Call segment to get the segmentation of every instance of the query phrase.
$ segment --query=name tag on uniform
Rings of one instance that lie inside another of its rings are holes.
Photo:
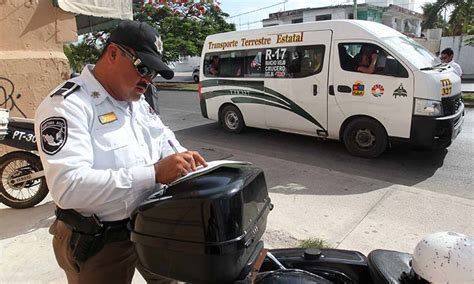
[[[117,117],[115,113],[114,112],[111,112],[101,115],[98,117],[101,124],[105,124],[113,122],[117,120]]]

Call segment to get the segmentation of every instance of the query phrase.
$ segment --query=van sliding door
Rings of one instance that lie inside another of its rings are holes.
[[[287,43],[280,46],[265,49],[264,63],[266,71],[265,78],[265,90],[274,98],[270,104],[264,106],[265,117],[267,128],[315,136],[325,136],[327,132],[327,111],[328,77],[332,31],[303,31],[304,41],[297,44],[293,43]]]

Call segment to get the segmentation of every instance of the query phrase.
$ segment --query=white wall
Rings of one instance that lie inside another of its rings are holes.
[[[454,61],[461,65],[463,73],[463,77],[467,76],[470,77],[474,77],[474,46],[466,46],[464,43],[465,40],[469,38],[474,38],[474,36],[463,36],[461,40],[461,36],[451,37],[441,37],[440,53],[444,49],[449,47],[453,49],[454,53]]]
[[[310,11],[305,11],[303,12],[303,16],[304,22],[312,21],[316,21],[316,16],[331,14],[331,18],[332,20],[341,19],[347,19],[346,13],[344,8],[329,8],[327,9],[316,10]]]
[[[436,40],[423,38],[414,38],[414,40],[426,48],[434,54],[440,50],[440,40]]]

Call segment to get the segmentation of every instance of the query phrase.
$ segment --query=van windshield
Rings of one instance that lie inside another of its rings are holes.
[[[405,37],[390,37],[382,39],[385,43],[402,55],[418,69],[422,69],[432,67],[440,64],[442,62],[425,48],[413,40],[409,38]]]

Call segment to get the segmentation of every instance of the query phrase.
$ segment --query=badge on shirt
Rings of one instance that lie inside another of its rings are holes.
[[[115,113],[114,112],[111,112],[101,115],[98,117],[101,124],[105,124],[113,122],[117,120],[117,117]]]
[[[53,155],[60,151],[66,142],[67,138],[67,122],[65,118],[61,117],[51,117],[46,119],[42,122],[40,126],[41,140],[41,145],[43,152],[49,155]]]

